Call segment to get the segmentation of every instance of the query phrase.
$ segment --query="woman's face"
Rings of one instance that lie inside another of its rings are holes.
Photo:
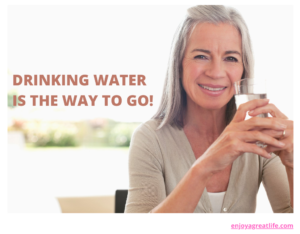
[[[242,52],[242,48],[241,37],[237,29],[233,26],[229,24],[223,23],[216,25],[209,23],[199,23],[194,29],[189,39],[182,64],[183,70],[182,84],[187,94],[187,103],[191,102],[206,109],[219,109],[223,107],[227,104],[234,94],[234,88],[232,83],[241,79],[243,73]]]

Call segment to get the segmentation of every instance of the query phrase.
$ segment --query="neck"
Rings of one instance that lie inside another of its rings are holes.
[[[226,106],[219,109],[206,109],[199,106],[193,102],[188,99],[183,121],[184,129],[188,131],[192,131],[203,137],[214,140],[222,133],[226,126],[225,116],[226,110]]]

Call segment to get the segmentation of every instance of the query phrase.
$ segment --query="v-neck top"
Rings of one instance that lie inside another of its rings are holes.
[[[175,188],[194,163],[196,159],[190,144],[183,130],[168,124],[158,130],[159,120],[153,119],[140,125],[135,131],[132,137],[129,152],[129,184],[128,195],[125,210],[126,213],[144,213],[149,212],[166,198]],[[244,153],[233,162],[228,186],[222,206],[221,213],[254,213],[256,208],[256,198],[259,187],[262,181],[266,191],[274,213],[293,213],[293,209],[290,205],[290,198],[288,180],[285,168],[277,155],[273,154],[271,159],[267,159],[252,153]],[[212,213],[212,206],[205,188],[193,213]]]

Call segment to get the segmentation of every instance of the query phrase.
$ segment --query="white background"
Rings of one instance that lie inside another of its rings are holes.
[[[147,78],[147,87],[132,87],[128,90],[121,87],[113,89],[103,88],[100,92],[129,93],[154,95],[154,107],[127,109],[129,107],[97,109],[93,108],[90,112],[100,111],[109,117],[118,115],[129,116],[138,116],[136,121],[143,121],[149,119],[157,107],[162,89],[162,82],[164,78],[172,36],[184,11],[184,6],[158,6],[152,7],[146,6],[145,10],[137,14],[135,10],[125,9],[117,10],[119,7],[110,7],[113,12],[108,9],[99,13],[103,7],[92,7],[88,10],[84,7],[80,7],[73,11],[73,17],[60,10],[52,14],[48,10],[42,11],[38,15],[30,14],[25,15],[21,10],[10,17],[13,7],[9,9],[8,63],[7,68],[14,73],[49,74],[79,74],[83,73],[110,74],[143,73]],[[289,117],[293,120],[292,96],[293,69],[292,12],[291,7],[275,6],[245,6],[237,7],[247,22],[252,40],[256,64],[255,77],[268,77],[268,97]],[[67,231],[64,222],[68,223],[83,220],[82,225],[77,222],[77,232],[82,231],[90,233],[113,230],[116,222],[123,222],[133,232],[144,232],[158,230],[174,230],[177,234],[186,231],[201,232],[212,228],[227,233],[232,223],[291,223],[295,224],[295,215],[228,215],[221,218],[217,215],[208,216],[199,214],[194,216],[170,215],[163,218],[150,216],[146,218],[142,215],[129,215],[125,217],[111,217],[103,215],[92,215],[71,216],[60,218],[56,216],[25,216],[19,217],[14,214],[14,219],[7,219],[12,234],[17,230],[30,230],[36,233],[44,232],[50,220],[56,224],[48,228],[52,230],[58,230],[62,233]],[[72,94],[71,92],[87,94],[101,90],[90,86],[88,90],[70,88],[64,92]],[[84,15],[79,21],[77,13],[88,12]],[[33,87],[28,93],[39,92],[38,88]],[[37,219],[40,224],[31,221],[30,217]],[[111,16],[100,19],[106,13]],[[54,93],[52,88],[44,92]],[[156,224],[148,228],[150,221]],[[80,111],[90,108],[81,107]],[[56,89],[57,94],[63,90]]]

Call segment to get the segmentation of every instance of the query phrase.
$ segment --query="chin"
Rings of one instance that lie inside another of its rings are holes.
[[[223,108],[223,107],[227,105],[227,103],[210,103],[206,102],[208,103],[199,103],[198,105],[203,108],[209,110],[219,110]]]

